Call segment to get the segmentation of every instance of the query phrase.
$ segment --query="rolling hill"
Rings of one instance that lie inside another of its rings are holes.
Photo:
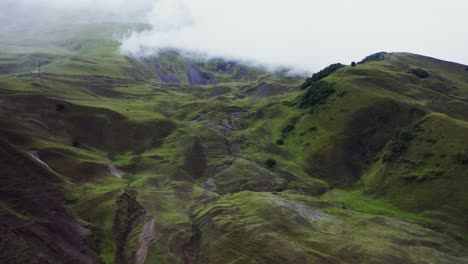
[[[468,263],[468,66],[408,53],[377,53],[354,65],[333,65],[309,78],[269,71],[234,60],[208,59],[184,55],[177,51],[167,51],[156,57],[137,58],[119,55],[115,31],[124,33],[128,26],[105,24],[77,27],[65,32],[46,33],[52,38],[27,37],[0,42],[0,231],[0,263]]]

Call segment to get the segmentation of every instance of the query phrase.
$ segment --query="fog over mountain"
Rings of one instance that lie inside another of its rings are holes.
[[[468,51],[468,0],[390,0],[0,0],[0,264],[221,264],[246,263],[290,264],[385,264],[406,263],[468,264]]]
[[[79,0],[69,1],[47,0],[3,0],[0,4],[1,21],[4,29],[20,25],[47,26],[77,22],[101,22],[112,21],[143,22],[151,25],[153,29],[140,32],[133,32],[123,39],[121,51],[126,54],[132,54],[140,56],[153,55],[162,49],[174,48],[211,56],[219,56],[246,60],[268,65],[282,65],[309,71],[315,71],[333,62],[349,63],[353,60],[357,60],[370,53],[383,50],[390,51],[405,51],[427,55],[468,64],[468,53],[463,51],[468,44],[468,20],[464,12],[468,9],[468,2],[463,0],[433,1],[404,1],[364,0],[354,1],[338,0],[324,1],[290,0],[286,1],[248,0],[231,1],[207,0],[136,0],[132,1],[116,0]]]

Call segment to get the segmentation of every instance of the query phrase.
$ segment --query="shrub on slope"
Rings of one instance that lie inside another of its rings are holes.
[[[415,68],[417,69],[412,69],[410,72],[417,77],[421,78],[422,79],[427,78],[430,74],[424,70],[419,68]]]
[[[380,61],[384,59],[384,56],[388,53],[387,52],[382,52],[384,51],[376,53],[370,55],[366,57],[357,64],[361,64],[373,61]]]
[[[339,69],[344,67],[346,66],[340,63],[334,63],[336,64],[331,64],[331,65],[318,72],[313,74],[311,78],[309,78],[301,85],[301,89],[303,90],[307,88],[313,84],[314,83],[319,81],[333,73]]]
[[[468,149],[465,149],[465,150],[458,152],[456,156],[457,160],[459,163],[465,165],[463,164],[468,164]]]
[[[302,98],[300,103],[299,106],[301,108],[314,107],[316,106],[324,103],[328,97],[336,91],[333,87],[333,84],[324,81],[320,81],[313,84],[308,89]]]

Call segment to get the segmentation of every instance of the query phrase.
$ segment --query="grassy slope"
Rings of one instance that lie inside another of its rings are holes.
[[[137,62],[114,53],[118,46],[103,29],[92,30],[88,28],[61,39],[53,49],[41,48],[41,53],[25,54],[1,53],[0,62],[1,136],[19,149],[37,150],[41,159],[68,181],[67,209],[92,232],[89,236],[94,251],[104,263],[113,263],[122,242],[129,256],[143,246],[138,237],[144,223],[139,216],[149,214],[154,220],[154,240],[146,257],[147,263],[240,263],[251,262],[256,263],[403,262],[465,263],[467,227],[466,165],[456,163],[455,154],[467,147],[466,100],[468,96],[468,75],[463,66],[410,54],[390,54],[384,60],[341,69],[325,79],[335,83],[336,92],[316,109],[298,109],[297,102],[304,93],[297,90],[303,80],[284,78],[240,65],[233,66],[232,73],[218,71],[219,61],[192,61],[203,72],[211,72],[220,83],[196,86],[188,84],[186,59],[174,53],[168,53],[156,59]],[[415,135],[404,152],[390,163],[383,159],[394,129],[407,126]],[[276,200],[292,201],[329,214],[334,219],[309,221],[292,209],[274,202]],[[134,212],[129,206],[117,221],[114,212],[123,210],[116,202],[128,186],[138,191],[137,199],[146,213]],[[154,70],[155,64],[170,72],[183,84],[162,83]],[[203,156],[204,172],[201,178],[192,173],[196,169],[190,161]],[[432,76],[422,80],[408,73],[414,67],[426,69]],[[133,233],[120,229],[115,224],[123,218],[133,223]],[[38,57],[47,62],[40,77],[33,73]],[[111,175],[108,168],[114,165],[126,173],[120,178]],[[278,165],[269,169],[264,162],[274,158]],[[193,152],[194,138],[201,142],[202,148]],[[65,105],[64,113],[55,112],[58,103]],[[283,146],[274,142],[283,137]],[[71,146],[77,140],[80,147]]]
[[[465,97],[468,87],[466,80],[468,74],[464,66],[410,54],[389,54],[384,61],[360,65],[354,68],[345,68],[330,79],[337,82],[337,87],[355,88],[373,95],[401,103],[397,107],[390,105],[393,109],[390,117],[381,116],[380,122],[391,124],[396,115],[399,121],[408,118],[407,124],[398,124],[394,127],[408,127],[414,136],[399,158],[386,162],[381,158],[385,153],[385,148],[374,154],[371,162],[365,159],[366,164],[362,165],[364,183],[367,188],[366,192],[380,197],[384,197],[402,209],[431,215],[445,223],[449,223],[462,228],[462,230],[457,229],[456,234],[462,236],[466,233],[466,226],[468,197],[462,186],[467,185],[466,166],[456,161],[456,154],[467,147],[466,115],[468,107]],[[432,75],[425,79],[420,79],[408,73],[411,68],[424,68]],[[373,107],[374,113],[385,112],[378,107]],[[369,72],[363,77],[356,78],[364,71]],[[421,109],[425,114],[413,114]],[[383,106],[380,98],[378,105]],[[408,109],[402,111],[402,107]]]

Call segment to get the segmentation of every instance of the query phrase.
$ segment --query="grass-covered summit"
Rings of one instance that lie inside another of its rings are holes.
[[[467,263],[468,256],[468,73],[466,66],[408,53],[378,53],[353,66],[335,64],[308,79],[269,72],[235,61],[187,57],[171,50],[153,58],[138,58],[120,55],[115,35],[129,26],[108,24],[75,27],[65,32],[49,32],[49,38],[19,37],[0,40],[0,224],[0,262],[5,263]]]

